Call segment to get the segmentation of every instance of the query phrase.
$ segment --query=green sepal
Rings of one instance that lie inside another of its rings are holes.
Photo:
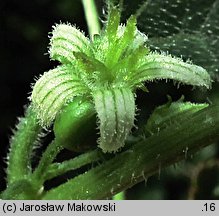
[[[108,16],[108,19],[105,31],[105,36],[109,39],[107,40],[111,42],[115,39],[115,35],[117,34],[118,27],[120,22],[120,11],[118,9],[114,8],[110,11],[110,12]]]
[[[115,152],[125,145],[125,141],[131,130],[134,125],[135,109],[135,104],[134,95],[130,89],[124,88],[117,89],[107,90],[105,89],[94,92],[93,96],[94,98],[95,106],[99,121],[100,137],[98,141],[99,147],[105,152]]]
[[[141,63],[142,59],[146,58],[145,57],[145,55],[147,55],[149,51],[145,48],[142,46],[140,46],[134,50],[133,49],[131,53],[126,52],[126,55],[116,64],[112,70],[115,71],[116,71],[115,76],[116,82],[120,83],[118,84],[124,83],[124,85],[130,85],[131,87],[133,80],[129,78],[133,75],[131,74],[138,69],[139,63]],[[141,85],[143,84],[138,84]]]
[[[134,41],[137,30],[136,25],[136,18],[133,16],[132,16],[128,19],[126,27],[122,26],[118,26],[117,33],[112,38],[108,39],[109,41],[108,40],[109,45],[106,51],[106,57],[105,64],[110,68],[111,68],[122,58],[125,53],[131,46],[132,48],[133,41]]]
[[[130,78],[130,80],[133,80],[132,85],[134,86],[141,82],[146,81],[152,81],[156,79],[171,79],[179,82],[180,83],[187,84],[195,86],[203,86],[207,88],[211,88],[211,83],[212,81],[207,71],[203,68],[196,65],[190,64],[192,63],[183,62],[182,59],[172,57],[172,56],[161,54],[152,53],[144,57],[145,58],[141,66],[139,66],[138,70],[134,72]]]
[[[81,78],[82,76],[84,80],[87,80],[87,83],[92,83],[92,81],[95,82],[95,86],[94,88],[98,87],[100,85],[105,82],[109,82],[109,83],[113,81],[113,75],[103,63],[97,59],[93,57],[80,52],[76,52],[74,53],[76,60],[77,58],[77,65],[81,70]],[[83,76],[82,74],[83,72]]]
[[[169,100],[166,104],[156,107],[147,121],[147,123],[145,127],[145,133],[148,134],[153,134],[159,132],[159,131],[164,129],[172,124],[176,123],[184,119],[185,121],[193,114],[209,106],[207,105],[209,104],[203,103],[197,104],[189,102],[183,102],[183,97],[177,101],[176,102],[172,102],[171,98],[169,96]]]
[[[77,64],[80,66],[78,67],[82,69],[89,74],[90,73],[97,71],[107,70],[106,66],[101,62],[95,58],[91,56],[86,55],[85,53],[79,52],[74,52],[74,55],[77,60]]]
[[[96,136],[96,115],[94,105],[87,100],[83,100],[81,97],[77,97],[71,102],[65,106],[56,118],[55,120],[53,130],[54,128],[55,139],[63,146],[67,149],[72,151],[81,152],[85,151],[94,147],[95,147],[97,137]]]
[[[75,59],[73,52],[83,52],[87,54],[87,55],[91,55],[93,53],[92,52],[89,39],[85,37],[85,35],[79,30],[75,27],[70,25],[71,24],[59,24],[55,26],[54,27],[51,38],[50,43],[50,49],[49,51],[51,59],[60,61],[60,62],[64,64],[67,63],[73,63]]]
[[[65,104],[72,100],[75,96],[87,93],[88,88],[83,82],[77,75],[73,73],[74,69],[69,65],[67,66],[60,66],[56,68],[45,73],[34,85],[31,97],[32,102],[34,111],[37,113],[37,116],[41,125],[46,127],[50,126],[52,122]]]

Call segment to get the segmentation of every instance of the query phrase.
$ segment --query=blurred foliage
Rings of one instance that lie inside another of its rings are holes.
[[[194,169],[193,174],[191,177],[191,184],[189,192],[189,199],[200,199],[198,200],[207,199],[219,199],[219,161],[217,160],[209,160],[202,163],[200,162]]]
[[[146,1],[142,0],[124,0],[123,22],[133,13],[138,12],[139,29],[149,36],[149,44],[154,50],[168,52],[173,55],[180,56],[206,68],[216,80],[211,91],[205,92],[196,89],[192,91],[191,87],[185,86],[176,87],[171,81],[166,85],[165,81],[153,84],[148,84],[149,94],[144,94],[140,91],[137,92],[138,96],[137,102],[139,110],[138,119],[138,128],[142,125],[155,107],[166,102],[166,95],[170,94],[174,101],[178,99],[184,94],[187,101],[219,103],[218,94],[219,86],[217,82],[219,75],[219,0],[150,0]],[[48,35],[54,23],[65,22],[71,22],[87,33],[83,10],[80,0],[37,0],[29,1],[1,0],[0,4],[1,70],[0,89],[1,93],[0,142],[0,155],[2,159],[0,165],[0,175],[1,181],[0,190],[5,187],[4,176],[5,158],[11,133],[10,128],[14,127],[17,116],[23,115],[23,105],[28,103],[27,96],[31,90],[30,83],[43,72],[54,67],[57,63],[50,62],[47,55]],[[168,168],[130,189],[126,193],[126,199],[218,199],[219,193],[219,180],[218,176],[219,170],[218,166],[219,152],[218,143],[204,149],[192,158],[188,157],[185,161]],[[99,0],[97,2],[100,13],[107,12],[106,4]],[[101,20],[106,19],[101,14]],[[145,3],[145,8],[140,6]]]

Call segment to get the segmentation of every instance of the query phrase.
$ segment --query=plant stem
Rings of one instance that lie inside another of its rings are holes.
[[[93,36],[100,33],[100,25],[98,15],[97,9],[94,0],[82,0],[83,8],[84,6],[85,15],[88,27],[90,37],[93,41]]]
[[[43,182],[45,181],[44,174],[46,171],[48,167],[53,161],[57,155],[63,148],[60,144],[60,143],[55,140],[50,143],[45,151],[42,156],[40,160],[39,164],[35,170],[32,177],[33,181],[35,181],[37,187],[40,187]]]
[[[71,170],[75,170],[83,166],[100,160],[103,159],[103,153],[98,150],[93,150],[95,151],[91,151],[78,156],[78,157],[72,159],[61,163],[55,163],[50,165],[46,171],[45,178],[45,180],[48,180],[60,175],[61,175]]]
[[[99,149],[95,149],[97,150],[90,151],[80,155],[72,159],[64,161],[60,163],[53,163],[49,165],[45,171],[44,178],[44,180],[49,180],[55,177],[63,174],[69,171],[72,171],[82,167],[82,166],[87,165],[91,163],[98,162],[98,161],[102,162],[112,157],[113,156],[109,154],[105,154]],[[126,145],[132,145],[136,140],[139,141],[139,138],[134,138],[130,136],[128,141],[128,138],[127,141]]]
[[[32,186],[28,180],[24,179],[23,180],[19,180],[14,182],[10,184],[7,188],[1,195],[1,199],[8,200],[16,200],[35,199],[36,190],[35,192],[32,187]]]
[[[188,119],[181,120],[156,134],[153,135],[143,141],[137,143],[127,150],[117,155],[113,158],[83,174],[78,176],[71,180],[47,192],[43,198],[44,199],[105,199],[111,197],[115,194],[128,188],[141,181],[146,179],[153,174],[160,171],[161,169],[188,157],[188,155],[196,152],[200,149],[214,142],[219,140],[219,106],[211,106],[194,114]]]
[[[17,129],[14,133],[14,135],[11,139],[10,150],[8,157],[7,180],[8,183],[10,184],[20,179],[24,179],[31,171],[31,158],[33,149],[39,137],[42,128],[40,126],[37,121],[37,120],[36,116],[31,107],[28,107],[25,114],[25,117],[20,119],[18,126],[17,124]]]

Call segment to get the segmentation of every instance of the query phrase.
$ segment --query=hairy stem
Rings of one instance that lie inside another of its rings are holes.
[[[98,150],[93,150],[95,151],[88,152],[78,156],[78,157],[72,159],[61,163],[55,163],[50,165],[47,170],[45,174],[45,179],[48,180],[60,175],[61,175],[71,170],[74,170],[79,168],[83,166],[100,160],[103,159],[103,153]]]
[[[55,158],[58,154],[63,148],[60,144],[60,143],[55,140],[49,144],[47,148],[43,154],[41,158],[38,166],[35,170],[33,174],[32,179],[34,180],[37,187],[41,187],[44,181],[45,181],[44,174],[49,166],[54,160]]]
[[[9,184],[20,179],[24,179],[31,171],[31,156],[33,152],[33,149],[36,143],[38,138],[41,131],[41,127],[38,123],[35,113],[30,106],[26,109],[25,117],[21,118],[20,121],[17,126],[14,135],[11,139],[10,150],[8,157],[7,180]]]
[[[91,39],[93,39],[93,36],[100,33],[100,25],[98,15],[97,9],[94,0],[82,0],[83,5],[86,19],[90,36]]]
[[[117,155],[112,159],[111,159],[83,174],[78,176],[71,180],[47,192],[43,198],[44,199],[105,199],[111,197],[115,194],[126,189],[147,178],[161,169],[177,162],[196,152],[200,149],[218,140],[219,140],[219,106],[211,106],[196,113],[188,119],[181,120],[178,122],[140,142],[136,143],[133,147]]]
[[[31,199],[35,199],[36,190],[35,192],[32,187],[32,186],[28,180],[24,179],[23,180],[19,180],[14,182],[7,187],[7,189],[0,195],[2,196],[1,199],[8,200],[20,200]]]

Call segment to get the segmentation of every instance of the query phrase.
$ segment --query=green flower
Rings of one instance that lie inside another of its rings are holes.
[[[94,104],[97,114],[100,133],[100,137],[98,141],[99,147],[105,152],[115,152],[119,149],[124,146],[126,139],[134,125],[136,107],[135,106],[135,90],[138,88],[145,88],[144,83],[148,81],[152,81],[156,79],[172,79],[181,83],[209,88],[211,84],[211,79],[206,70],[201,67],[188,63],[183,62],[182,60],[165,54],[160,54],[150,51],[146,45],[147,36],[137,30],[135,17],[131,16],[125,25],[120,25],[120,13],[117,9],[113,9],[109,14],[106,25],[99,35],[94,35],[93,40],[89,40],[84,34],[75,27],[68,24],[60,24],[55,26],[52,34],[49,53],[52,60],[57,60],[62,64],[56,68],[45,73],[34,85],[31,97],[32,103],[41,125],[47,127],[51,125],[58,113],[62,111],[63,107],[70,102],[77,96],[82,96]]]

